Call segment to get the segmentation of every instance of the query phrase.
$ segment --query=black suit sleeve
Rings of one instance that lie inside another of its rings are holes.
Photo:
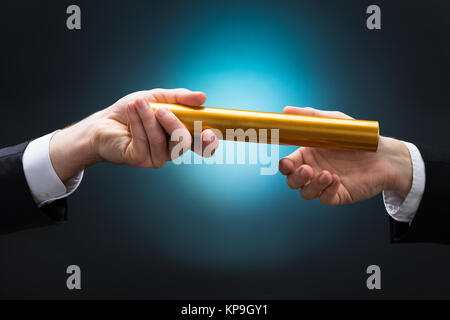
[[[391,238],[392,242],[429,242],[450,244],[450,205],[449,201],[450,197],[450,149],[440,149],[423,145],[417,145],[425,164],[426,182],[423,196],[417,212],[411,224],[397,222],[390,217],[391,231]]]
[[[6,148],[0,149],[0,234],[4,234],[19,231],[25,229],[54,224],[67,219],[67,203],[66,199],[57,200],[39,209],[35,203],[25,177],[22,162],[22,157],[28,142],[22,144]]]

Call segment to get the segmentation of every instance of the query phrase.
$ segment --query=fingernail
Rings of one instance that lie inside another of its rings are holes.
[[[322,184],[325,184],[326,182],[326,175],[323,173],[322,173],[319,178],[319,182]]]
[[[165,107],[163,106],[158,106],[157,110],[155,111],[162,117],[163,117],[169,114],[170,111]]]
[[[308,175],[305,169],[303,167],[302,169],[301,167],[300,172],[301,177],[306,178],[308,178]]]
[[[146,110],[148,106],[147,102],[144,100],[139,100],[138,106],[140,110]]]

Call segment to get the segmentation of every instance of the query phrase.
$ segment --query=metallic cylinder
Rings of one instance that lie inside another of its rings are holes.
[[[261,142],[262,132],[267,132],[266,143],[327,148],[369,151],[376,152],[379,138],[379,126],[378,121],[371,121],[347,119],[328,118],[285,114],[237,110],[232,109],[201,107],[191,107],[173,104],[158,103],[150,102],[151,107],[155,110],[160,106],[164,106],[170,110],[180,119],[190,132],[194,135],[194,121],[202,121],[202,129],[218,129],[222,134],[224,139],[233,139],[237,136],[227,135],[227,129],[240,129],[244,131],[254,129],[258,137],[257,142]],[[272,135],[277,131],[271,131],[278,128],[279,140],[272,141]]]

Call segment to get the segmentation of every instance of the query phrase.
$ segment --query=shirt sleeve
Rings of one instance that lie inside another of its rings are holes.
[[[405,198],[393,191],[387,190],[383,190],[383,198],[385,207],[389,215],[395,220],[401,222],[411,223],[413,220],[420,204],[425,188],[425,164],[419,150],[413,143],[404,142],[410,153],[413,169],[413,177],[412,186],[409,192]]]
[[[84,169],[64,184],[59,178],[55,171],[51,162],[49,151],[50,140],[56,131],[45,136],[39,138],[29,143],[23,154],[22,162],[25,176],[34,200],[39,208],[55,200],[67,197],[77,189],[83,177]]]

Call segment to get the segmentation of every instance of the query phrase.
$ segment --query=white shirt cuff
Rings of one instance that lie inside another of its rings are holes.
[[[33,197],[38,207],[40,207],[51,202],[68,196],[76,190],[81,182],[84,173],[84,169],[71,179],[65,184],[61,181],[55,171],[51,162],[49,151],[50,141],[56,131],[54,132],[30,142],[24,152],[22,160],[25,176]]]
[[[386,209],[388,213],[393,219],[397,221],[411,223],[416,213],[421,201],[425,187],[425,163],[417,147],[413,144],[406,142],[404,142],[408,149],[412,160],[413,172],[412,186],[409,192],[405,198],[392,191],[386,190],[383,191],[383,198]]]

